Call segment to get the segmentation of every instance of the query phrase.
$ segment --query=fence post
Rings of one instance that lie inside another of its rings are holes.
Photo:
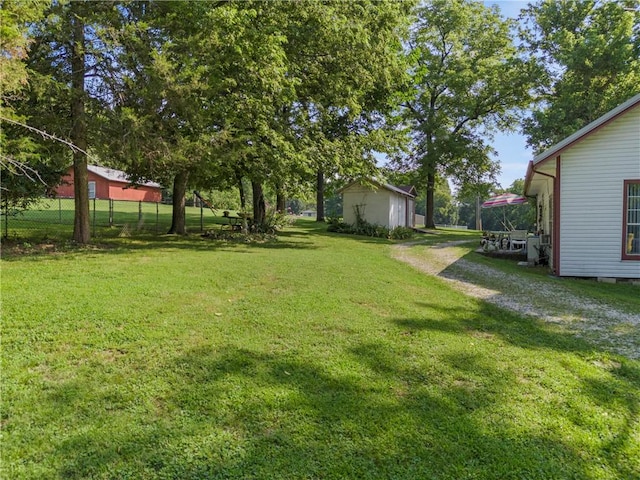
[[[142,201],[139,201],[139,212],[138,221],[139,223],[142,219]]]
[[[159,230],[159,202],[156,202],[156,234],[158,234]]]
[[[62,224],[62,211],[61,202],[61,198],[58,198],[59,210],[59,223]]]
[[[203,209],[202,202],[200,202],[200,221],[201,233],[204,232],[203,217]]]
[[[113,225],[113,220],[114,204],[114,200],[110,198],[109,198],[108,202],[109,208],[109,227],[112,227]]]
[[[92,234],[95,238],[96,232],[96,199],[94,196],[93,201],[93,232]]]

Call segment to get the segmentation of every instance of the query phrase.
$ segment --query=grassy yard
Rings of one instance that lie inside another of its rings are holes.
[[[109,237],[147,232],[154,233],[164,233],[170,229],[172,217],[172,205],[168,204],[114,200],[110,209],[109,200],[90,200],[90,221],[93,237]],[[11,239],[19,239],[31,242],[46,239],[57,239],[69,237],[69,226],[73,227],[74,217],[74,199],[43,199],[26,211],[16,213],[7,217],[0,215],[0,234]],[[185,206],[185,223],[190,232],[199,232],[218,227],[222,224],[226,224],[228,220],[222,217],[223,209],[216,210],[215,215],[210,209],[190,206]]]
[[[389,241],[328,234],[313,222],[300,221],[272,243],[239,244],[196,237],[103,238],[95,248],[26,256],[6,256],[2,261],[2,456],[0,477],[10,479],[223,479],[359,478],[428,479],[635,479],[640,477],[640,362],[607,353],[548,324],[528,319],[458,293],[441,279],[426,276],[391,258]],[[468,232],[449,233],[431,241],[470,237]],[[606,285],[608,296],[617,285]]]

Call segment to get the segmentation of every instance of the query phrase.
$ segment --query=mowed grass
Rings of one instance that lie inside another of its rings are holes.
[[[504,479],[629,479],[640,477],[640,362],[612,356],[549,325],[527,319],[457,293],[439,279],[426,276],[389,257],[390,241],[328,234],[314,223],[301,221],[270,244],[234,244],[193,237],[128,238],[104,240],[100,247],[57,254],[9,257],[2,261],[2,478],[145,479],[283,478]]]
[[[143,232],[164,233],[169,230],[172,222],[172,204],[114,200],[110,210],[109,200],[89,200],[89,216],[92,236],[96,238],[126,236]],[[74,199],[42,199],[28,210],[16,213],[7,217],[0,215],[0,234],[5,235],[12,240],[38,242],[45,239],[58,241],[69,237],[69,228],[72,228],[74,221]],[[188,205],[185,209],[185,225],[190,232],[200,232],[220,227],[228,224],[228,219],[223,217],[223,209],[218,209],[214,212],[208,208],[193,207]],[[231,210],[232,216],[237,213]]]

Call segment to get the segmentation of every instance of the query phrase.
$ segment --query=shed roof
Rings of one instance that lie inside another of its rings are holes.
[[[372,184],[398,194],[402,196],[406,196],[412,198],[416,197],[415,187],[411,186],[405,186],[397,187],[390,184],[386,183],[379,182],[375,180],[369,179],[368,182]],[[344,187],[338,190],[338,193],[342,193],[346,190],[354,185],[358,184],[362,184],[362,181],[357,180],[350,183]]]
[[[88,165],[87,170],[93,173],[108,180],[126,183],[131,183],[128,175],[124,172],[119,170],[113,169],[106,167],[102,167],[94,165]],[[161,185],[155,182],[147,181],[149,182],[141,182],[136,184],[136,185],[152,187],[157,188],[162,188]]]

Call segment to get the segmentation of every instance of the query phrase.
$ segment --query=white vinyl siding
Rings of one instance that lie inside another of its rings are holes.
[[[407,204],[405,196],[396,193],[381,187],[374,190],[358,184],[355,184],[343,191],[343,219],[345,223],[352,225],[356,223],[356,205],[359,209],[361,214],[366,221],[372,224],[384,226],[390,228],[394,228],[398,226],[405,226],[407,216],[406,207]]]
[[[356,214],[355,207],[358,206],[360,213],[367,222],[378,225],[388,226],[390,217],[390,192],[380,189],[374,191],[357,185],[344,192],[343,197],[343,218],[346,224],[356,224]]]
[[[640,179],[640,107],[635,107],[561,153],[560,232],[560,276],[640,278],[640,262],[622,260],[623,236],[623,217],[624,179]]]

